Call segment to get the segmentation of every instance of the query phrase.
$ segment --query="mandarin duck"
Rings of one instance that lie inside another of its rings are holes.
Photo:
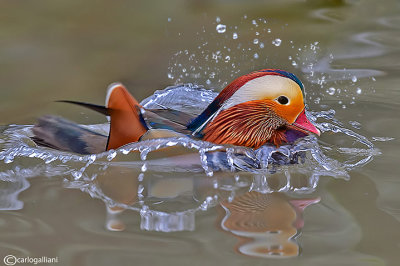
[[[306,117],[304,101],[304,88],[302,83],[294,74],[278,69],[263,69],[237,78],[223,89],[201,114],[197,116],[168,108],[152,109],[144,109],[120,82],[109,85],[107,93],[105,106],[73,101],[61,101],[83,106],[104,114],[110,117],[110,128],[108,136],[99,133],[59,117],[51,116],[41,117],[33,128],[34,135],[33,139],[37,144],[61,150],[84,154],[100,153],[112,149],[116,149],[126,144],[148,139],[172,137],[185,135],[217,144],[226,144],[249,147],[256,150],[265,144],[279,146],[294,141],[311,133],[319,135],[319,131]]]

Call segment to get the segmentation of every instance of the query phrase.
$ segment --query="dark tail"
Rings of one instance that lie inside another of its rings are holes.
[[[137,142],[140,138],[148,129],[141,115],[140,110],[141,107],[134,97],[130,95],[126,88],[120,83],[114,83],[109,86],[106,99],[106,106],[73,101],[59,101],[79,105],[93,110],[108,116],[110,116],[110,131],[108,137],[87,129],[81,126],[62,118],[51,116],[45,116],[39,119],[38,123],[34,126],[33,131],[34,135],[33,139],[37,144],[61,150],[70,151],[82,154],[100,153],[106,150],[118,148],[128,143]]]
[[[105,152],[107,141],[107,136],[98,133],[85,128],[72,122],[62,118],[54,116],[44,116],[38,119],[38,123],[34,126],[32,130],[34,134],[33,140],[39,145],[61,150],[73,152],[81,154],[91,154]]]

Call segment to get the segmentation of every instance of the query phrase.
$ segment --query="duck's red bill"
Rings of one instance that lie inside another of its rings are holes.
[[[296,121],[291,125],[297,128],[306,133],[313,133],[319,136],[320,136],[320,131],[310,122],[306,116],[305,111],[305,109],[304,109],[297,118]]]

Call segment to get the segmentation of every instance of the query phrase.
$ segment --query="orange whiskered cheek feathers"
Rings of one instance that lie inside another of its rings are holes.
[[[282,118],[290,124],[294,123],[296,119],[303,109],[305,108],[302,95],[300,95],[290,100],[289,104],[285,105],[280,104],[275,101],[267,99],[265,100],[276,115]]]
[[[239,104],[222,111],[207,125],[203,132],[204,135],[203,140],[219,144],[228,144],[251,147],[256,149],[268,142],[272,143],[277,146],[287,141],[282,127],[287,124],[285,120],[275,114],[269,101],[261,100],[257,100]]]

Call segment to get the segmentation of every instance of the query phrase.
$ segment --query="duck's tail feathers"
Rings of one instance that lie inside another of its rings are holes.
[[[113,83],[108,88],[105,106],[98,105],[82,102],[65,100],[57,102],[69,103],[85,107],[103,114],[109,116],[110,124],[110,129],[108,137],[106,137],[105,145],[101,148],[100,152],[106,150],[115,149],[132,142],[137,142],[140,138],[148,129],[144,120],[141,114],[141,106],[137,101],[127,90],[121,83]],[[39,119],[38,124],[33,128],[35,136],[33,139],[37,144],[63,150],[71,151],[83,154],[92,153],[96,152],[89,152],[85,147],[85,143],[81,143],[79,138],[82,137],[82,130],[86,129],[65,119],[51,116],[46,116]]]
[[[81,154],[92,154],[104,152],[106,148],[107,140],[107,136],[98,133],[65,119],[55,116],[42,116],[37,123],[32,129],[34,136],[32,139],[36,144],[60,150],[73,152]]]

